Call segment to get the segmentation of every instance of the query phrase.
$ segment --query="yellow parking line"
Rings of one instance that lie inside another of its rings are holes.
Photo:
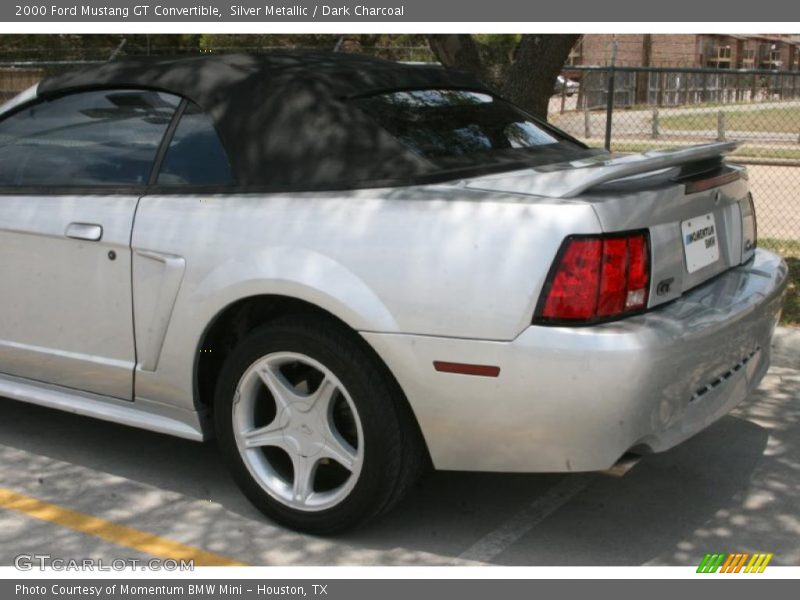
[[[50,503],[0,487],[0,508],[6,508],[36,519],[48,522],[122,546],[130,548],[159,558],[179,560],[194,561],[195,566],[245,566],[245,563],[173,541],[156,535],[112,522],[107,520]]]

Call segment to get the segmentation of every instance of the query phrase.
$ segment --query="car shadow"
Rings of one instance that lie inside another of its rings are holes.
[[[741,504],[743,494],[752,484],[752,472],[764,457],[769,431],[744,418],[728,416],[687,442],[666,453],[647,456],[623,477],[594,474],[587,486],[517,542],[492,558],[492,563],[535,565],[638,565],[652,561],[673,564],[690,564],[702,548],[682,554],[681,545],[715,515]],[[0,403],[0,445],[92,469],[196,499],[209,500],[246,519],[266,520],[240,494],[227,472],[213,443],[201,444],[3,399]],[[338,536],[337,540],[352,546],[375,550],[404,548],[456,559],[468,548],[542,496],[549,488],[566,478],[586,475],[541,474],[537,475],[437,472],[429,474],[396,510],[361,529]]]
[[[717,513],[740,503],[742,494],[750,485],[753,470],[761,459],[767,444],[768,431],[742,418],[726,417],[707,430],[668,452],[646,456],[621,478],[602,473],[593,475],[588,485],[562,505],[517,542],[491,559],[493,563],[511,565],[640,565],[654,560],[680,564],[696,564],[694,553],[674,561],[664,557],[665,551],[676,547]],[[539,495],[529,489],[534,482],[547,489],[560,479],[582,477],[586,475],[494,475],[459,473],[440,473],[428,479],[420,491],[399,509],[366,531],[350,534],[350,540],[381,545],[390,537],[391,543],[406,546],[419,539],[420,533],[408,529],[423,514],[429,550],[443,552],[433,540],[464,536],[464,522],[470,523],[475,533],[496,528],[499,520],[496,511],[499,498],[514,498],[517,511],[537,502]],[[473,544],[475,539],[464,539],[465,545]]]

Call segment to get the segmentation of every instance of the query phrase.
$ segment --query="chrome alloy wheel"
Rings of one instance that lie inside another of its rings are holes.
[[[347,497],[357,483],[363,464],[363,431],[356,407],[347,391],[335,375],[321,363],[305,355],[291,352],[279,352],[266,355],[251,365],[240,378],[233,404],[233,428],[237,447],[250,474],[268,494],[284,505],[301,511],[320,511],[334,507]]]

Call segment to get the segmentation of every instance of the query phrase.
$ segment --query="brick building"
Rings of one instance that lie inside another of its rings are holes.
[[[783,34],[767,35],[669,34],[588,34],[583,36],[570,53],[568,65],[604,65],[610,63],[614,39],[617,41],[617,64],[621,66],[663,66],[680,67],[751,68],[800,71],[800,36]]]

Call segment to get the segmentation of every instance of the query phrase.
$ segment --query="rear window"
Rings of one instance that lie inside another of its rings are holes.
[[[461,90],[427,89],[423,90],[399,91],[357,98],[353,101],[397,139],[419,155],[440,166],[449,167],[467,166],[491,158],[524,158],[536,153],[548,153],[564,146],[574,150],[583,147],[551,127],[538,122],[525,112],[510,103],[485,92]]]

